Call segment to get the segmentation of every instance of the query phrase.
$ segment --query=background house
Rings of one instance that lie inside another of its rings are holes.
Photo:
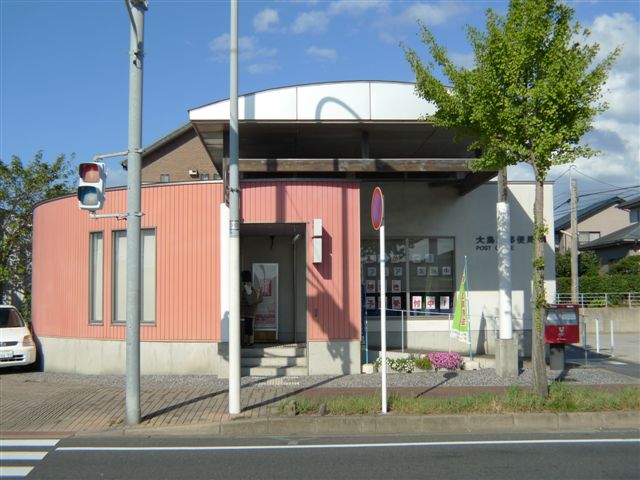
[[[601,272],[605,273],[608,269],[609,265],[625,257],[640,254],[640,195],[624,202],[617,204],[616,208],[626,216],[628,223],[627,225],[615,231],[580,246],[580,250],[590,250],[595,252],[600,259],[601,267]]]
[[[583,245],[593,241],[629,225],[628,214],[616,207],[626,201],[622,197],[615,196],[578,209],[577,214],[578,228],[578,248],[581,249]],[[571,238],[569,234],[571,223],[570,212],[555,220],[555,245],[557,253],[562,254],[569,252],[571,247]]]

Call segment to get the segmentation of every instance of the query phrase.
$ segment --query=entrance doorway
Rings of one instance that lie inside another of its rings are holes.
[[[254,285],[263,289],[263,300],[256,309],[256,321],[254,325],[254,343],[306,343],[307,337],[306,306],[306,259],[305,224],[270,224],[242,224],[240,229],[241,243],[241,271],[251,271]]]

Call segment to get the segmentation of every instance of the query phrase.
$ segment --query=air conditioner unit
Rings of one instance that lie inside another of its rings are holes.
[[[197,178],[199,175],[199,171],[196,169],[190,169],[189,172],[189,176],[192,177]]]

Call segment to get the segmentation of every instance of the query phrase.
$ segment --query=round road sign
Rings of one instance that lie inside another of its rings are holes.
[[[384,219],[384,215],[383,196],[380,187],[376,186],[373,192],[371,203],[371,217],[373,228],[378,231],[382,224]]]

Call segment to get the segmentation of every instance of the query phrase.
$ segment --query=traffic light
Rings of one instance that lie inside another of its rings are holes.
[[[79,208],[93,211],[102,209],[105,197],[104,192],[106,180],[105,167],[104,163],[92,162],[90,163],[81,163],[79,166],[79,180],[77,193],[79,204]]]

